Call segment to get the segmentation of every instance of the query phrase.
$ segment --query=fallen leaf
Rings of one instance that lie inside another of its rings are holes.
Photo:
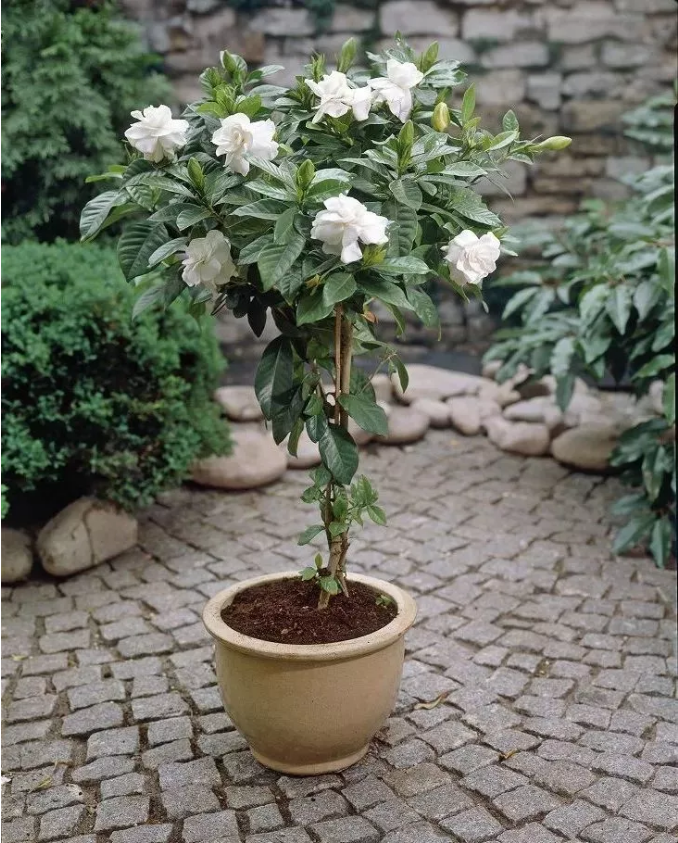
[[[430,710],[435,708],[438,706],[446,699],[450,692],[448,691],[440,694],[432,700],[415,704],[413,708],[416,710]]]
[[[39,782],[33,789],[33,791],[38,790],[45,789],[51,786],[53,780],[52,776],[49,776]]]
[[[0,784],[5,785],[3,784],[7,784],[11,782],[11,778],[3,775],[1,776],[0,777]]]
[[[515,755],[518,753],[518,750],[512,750],[508,752],[501,755],[502,760],[506,760]]]
[[[11,658],[14,661],[22,661],[28,658],[28,655],[12,655]]]

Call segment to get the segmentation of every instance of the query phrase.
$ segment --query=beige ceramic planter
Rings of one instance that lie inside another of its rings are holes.
[[[224,706],[239,732],[246,738],[255,757],[267,767],[293,775],[315,775],[344,769],[359,760],[367,751],[370,741],[391,713],[398,693],[404,658],[404,635],[414,622],[416,611],[415,601],[398,587],[372,577],[353,575],[348,580],[359,581],[392,598],[398,607],[398,616],[386,626],[371,634],[350,640],[324,645],[290,645],[264,641],[238,633],[223,622],[220,611],[240,592],[261,583],[298,576],[295,571],[252,578],[219,592],[208,602],[203,612],[203,620],[208,631],[216,640],[216,669]]]

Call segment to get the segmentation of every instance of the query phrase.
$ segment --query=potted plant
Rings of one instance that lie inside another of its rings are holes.
[[[436,43],[419,56],[398,38],[392,49],[368,56],[370,69],[353,68],[357,46],[348,40],[337,57],[337,71],[327,72],[323,56],[315,56],[291,90],[264,83],[277,67],[250,70],[240,57],[223,51],[220,65],[202,73],[203,99],[189,106],[178,121],[164,105],[133,113],[128,162],[99,177],[115,183],[84,208],[81,225],[84,240],[124,218],[117,254],[126,277],[142,287],[135,310],[167,305],[183,294],[196,317],[228,307],[260,336],[269,317],[280,333],[265,349],[256,374],[255,390],[273,436],[293,453],[302,434],[318,444],[322,459],[301,499],[317,507],[319,515],[298,541],[305,546],[322,533],[328,546],[301,570],[248,580],[218,593],[205,607],[204,622],[216,641],[216,664],[225,707],[261,763],[289,773],[314,774],[342,769],[360,758],[394,705],[402,670],[405,633],[415,620],[415,601],[393,584],[347,573],[350,529],[367,517],[379,525],[387,522],[369,479],[358,475],[358,448],[349,431],[349,418],[370,434],[387,434],[387,420],[364,369],[354,364],[355,357],[371,356],[407,389],[407,372],[396,351],[375,335],[374,302],[390,310],[402,332],[404,310],[413,311],[427,327],[438,325],[436,308],[425,287],[432,278],[444,279],[463,298],[481,297],[480,283],[493,270],[508,238],[500,220],[471,187],[480,177],[496,175],[507,158],[530,162],[540,151],[563,148],[570,140],[521,141],[517,116],[508,110],[498,136],[480,128],[471,86],[456,109],[445,104],[452,90],[466,79],[456,61],[438,61]]]

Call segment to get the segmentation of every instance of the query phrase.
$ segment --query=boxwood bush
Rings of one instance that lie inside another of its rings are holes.
[[[160,60],[144,51],[138,28],[118,16],[112,3],[92,0],[86,4],[75,0],[12,0],[3,5],[2,100],[2,232],[4,241],[16,243],[28,237],[50,242],[57,237],[78,238],[78,220],[82,206],[97,192],[97,186],[85,183],[86,177],[119,157],[122,151],[121,136],[130,121],[130,111],[150,102],[167,101],[171,93],[166,79],[152,70]]]
[[[165,312],[146,313],[132,324],[132,307],[138,293],[121,276],[115,251],[95,246],[59,242],[52,244],[27,243],[3,247],[2,363],[3,391],[2,459],[4,504],[18,517],[56,510],[82,494],[92,493],[128,508],[148,504],[159,491],[183,481],[194,458],[228,451],[228,430],[211,396],[224,365],[212,330],[201,328],[179,302]]]

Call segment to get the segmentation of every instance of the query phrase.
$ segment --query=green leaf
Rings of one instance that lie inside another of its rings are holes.
[[[651,360],[642,367],[638,371],[634,373],[634,378],[644,378],[656,376],[661,374],[666,370],[672,369],[675,364],[675,359],[673,355],[667,354],[660,354]]]
[[[519,131],[519,124],[517,116],[513,110],[508,110],[505,114],[502,120],[502,128],[506,131]]]
[[[338,594],[340,590],[339,584],[337,582],[333,577],[327,576],[325,577],[320,577],[319,580],[320,587],[329,594],[334,596]]]
[[[422,192],[412,178],[403,178],[392,181],[389,185],[390,191],[398,202],[416,211],[420,209],[422,202]]]
[[[631,312],[632,300],[632,296],[630,288],[626,284],[621,284],[613,288],[606,302],[606,311],[608,315],[620,334],[624,334],[625,329]]]
[[[665,291],[671,296],[675,288],[675,252],[674,247],[664,247],[660,252],[658,263],[658,268],[662,285]]]
[[[401,389],[403,393],[407,390],[409,383],[409,375],[406,367],[400,358],[396,356],[392,358],[389,362],[393,367],[398,376]],[[392,367],[389,364],[389,369]]]
[[[622,516],[629,515],[639,510],[645,512],[649,512],[647,499],[644,493],[634,493],[636,494],[627,495],[615,502],[611,508],[611,514]]]
[[[306,430],[311,440],[316,443],[318,442],[325,432],[328,426],[328,421],[323,413],[311,417],[306,420]]]
[[[256,263],[266,247],[275,245],[270,234],[265,234],[242,247],[236,263],[245,265],[249,264]]]
[[[142,313],[156,304],[164,302],[165,288],[165,284],[161,283],[150,287],[143,292],[135,301],[132,312],[132,318],[135,319]]]
[[[205,175],[199,161],[195,158],[191,158],[188,163],[187,168],[189,178],[195,187],[200,191],[204,187],[205,181]]]
[[[176,227],[181,231],[182,231],[211,216],[211,213],[208,209],[197,206],[191,206],[187,207],[179,213],[176,219]]]
[[[298,213],[298,208],[295,206],[291,207],[280,216],[275,224],[273,237],[276,244],[286,244],[294,230],[294,223]]]
[[[561,411],[565,412],[571,401],[574,390],[576,377],[573,373],[569,373],[556,379],[556,402]]]
[[[381,507],[374,505],[368,505],[367,510],[368,514],[374,523],[379,524],[377,525],[385,526],[387,522],[386,515],[384,511]]]
[[[656,517],[652,512],[634,517],[617,533],[613,545],[613,552],[616,554],[621,554],[640,543],[650,532],[653,526]]]
[[[241,217],[254,217],[258,219],[277,221],[280,216],[288,209],[288,205],[282,202],[269,199],[263,199],[237,208],[230,213],[234,216]]]
[[[321,456],[324,465],[330,471],[337,482],[344,485],[349,485],[357,469],[359,460],[358,449],[352,437],[344,428],[327,425],[321,435],[318,443]]]
[[[402,288],[395,283],[383,279],[376,280],[360,281],[360,289],[369,296],[376,298],[387,304],[411,310],[412,306],[408,300]]]
[[[505,320],[514,313],[520,310],[535,296],[541,291],[540,287],[531,286],[522,289],[513,295],[506,305],[502,314],[502,320]]]
[[[276,186],[270,184],[262,179],[258,179],[247,183],[247,188],[266,197],[285,202],[296,199],[295,195],[288,189],[284,187]]]
[[[484,225],[493,228],[497,227],[501,225],[501,221],[499,217],[488,209],[482,200],[473,190],[466,188],[458,188],[453,191],[447,206],[453,213],[461,216],[467,219]]]
[[[458,161],[454,163],[446,165],[442,173],[437,176],[434,175],[426,178],[427,180],[435,182],[439,180],[439,176],[447,176],[469,178],[473,178],[486,175],[487,171],[478,165],[468,161]]]
[[[663,569],[670,558],[673,533],[672,523],[669,517],[663,517],[656,520],[652,528],[649,546],[650,551],[658,567]]]
[[[262,410],[266,418],[270,419],[279,412],[285,409],[287,398],[293,382],[293,355],[291,342],[288,338],[281,336],[273,340],[265,349],[257,369],[255,377],[255,391]]]
[[[435,304],[429,295],[422,290],[415,287],[409,287],[407,290],[407,296],[415,313],[426,327],[432,328],[438,327],[440,323],[438,311]]]
[[[320,533],[324,530],[324,526],[321,524],[307,527],[300,535],[298,541],[298,545],[302,546],[308,544]],[[315,577],[315,569],[310,569],[313,570],[313,574]]]
[[[184,238],[175,238],[164,244],[157,249],[150,255],[148,265],[152,267],[160,263],[168,257],[180,251],[185,250],[188,241]]]
[[[308,581],[312,580],[316,577],[317,573],[317,568],[313,567],[305,567],[300,573],[302,581]]]
[[[298,301],[296,312],[298,326],[315,323],[321,321],[331,314],[334,305],[327,303],[324,299],[324,295],[320,288],[315,288],[312,292],[307,294]]]
[[[303,251],[306,241],[303,235],[293,233],[286,244],[274,244],[264,247],[259,256],[257,263],[264,290],[269,290],[286,274]]]
[[[649,314],[656,302],[658,301],[662,291],[659,285],[650,278],[639,283],[633,294],[633,303],[638,313],[641,320],[644,320]]]
[[[339,396],[339,403],[363,430],[375,434],[384,436],[388,435],[388,419],[383,409],[379,406],[365,393],[357,394],[343,394]]]
[[[115,206],[123,204],[126,200],[124,191],[107,191],[100,194],[86,204],[81,214],[80,221],[80,234],[82,240],[90,240],[100,231],[106,219]]]
[[[550,366],[552,374],[557,378],[563,377],[570,373],[573,358],[575,350],[575,340],[571,337],[564,337],[557,342],[553,349],[551,357]]]
[[[404,255],[410,252],[417,232],[418,224],[417,213],[412,209],[393,200],[384,204],[383,213],[391,222],[388,231],[390,245],[395,246],[398,254]]]
[[[315,202],[322,202],[326,199],[344,193],[348,190],[350,185],[348,181],[332,179],[328,179],[319,181],[315,180],[305,193],[305,199]]]
[[[337,303],[344,301],[352,296],[357,288],[356,282],[351,274],[344,272],[334,273],[327,278],[322,288],[322,293],[323,301],[327,306],[332,307]]]
[[[514,130],[509,131],[505,131],[495,136],[488,148],[487,151],[495,151],[507,147],[517,139],[518,133]]]
[[[149,272],[149,259],[154,252],[167,242],[167,229],[161,224],[146,221],[133,223],[127,226],[119,239],[117,252],[120,265],[127,281]]]
[[[610,292],[610,288],[605,284],[598,284],[583,295],[579,302],[579,311],[582,324],[582,328],[588,328],[593,322],[603,310]]]
[[[388,258],[381,263],[376,265],[374,269],[382,274],[389,275],[422,275],[431,273],[432,271],[424,261],[418,258],[411,256],[401,257]]]
[[[461,114],[462,124],[465,125],[471,120],[475,109],[475,103],[476,101],[474,85],[470,85],[464,94],[462,101]]]
[[[664,414],[668,424],[672,426],[675,422],[676,411],[675,398],[675,372],[672,372],[665,384],[663,398],[663,402]]]

